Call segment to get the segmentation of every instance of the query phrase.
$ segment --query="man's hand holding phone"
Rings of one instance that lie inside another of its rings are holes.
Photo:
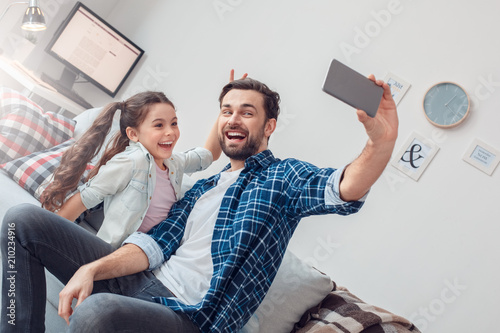
[[[323,85],[323,91],[353,107],[365,111],[371,117],[375,117],[379,105],[383,94],[383,88],[375,83],[374,80],[370,80],[364,76],[335,59],[331,63]]]
[[[383,88],[383,92],[375,117],[371,117],[363,110],[358,109],[357,112],[358,119],[364,126],[367,134],[372,142],[376,143],[379,142],[388,142],[393,145],[398,135],[398,124],[399,124],[396,105],[391,92],[389,85],[382,80],[376,80],[373,74],[367,78],[378,86]]]
[[[323,85],[323,91],[357,109],[358,120],[364,125],[368,135],[373,142],[377,142],[380,140],[394,141],[397,136],[398,120],[396,106],[389,86],[381,80],[376,80],[372,74],[367,78],[335,59],[331,63]]]
[[[362,123],[369,138],[361,154],[346,167],[339,189],[341,198],[346,201],[358,200],[366,194],[382,173],[390,159],[398,134],[398,119],[396,105],[393,99],[389,85],[371,75],[367,78],[337,61],[333,60],[323,86],[324,91],[357,109],[358,120]]]

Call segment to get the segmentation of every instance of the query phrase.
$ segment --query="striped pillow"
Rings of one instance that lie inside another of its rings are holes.
[[[0,165],[9,176],[39,201],[42,193],[51,181],[52,175],[56,168],[60,163],[64,151],[70,147],[75,141],[73,138],[63,143],[43,151],[34,153],[8,162],[4,164]],[[80,184],[82,184],[89,171],[94,167],[88,164],[86,171],[82,177]]]
[[[8,88],[0,88],[0,163],[4,163],[23,156],[55,146],[70,139],[73,135],[76,122],[75,121],[60,114],[49,112],[44,112],[41,107],[24,96],[13,90]]]

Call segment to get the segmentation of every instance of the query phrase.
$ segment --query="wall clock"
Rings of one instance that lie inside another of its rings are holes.
[[[462,87],[455,83],[451,82],[441,82],[432,86],[426,93],[424,97],[423,104],[424,113],[427,119],[434,125],[441,128],[450,128],[458,125],[464,121],[469,114],[470,108],[470,99],[467,93]]]

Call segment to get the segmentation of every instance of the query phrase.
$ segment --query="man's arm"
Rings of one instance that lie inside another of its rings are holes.
[[[394,148],[398,133],[398,119],[396,105],[393,99],[389,86],[381,80],[375,80],[374,76],[370,75],[369,79],[373,81],[378,85],[384,88],[382,99],[375,117],[371,118],[362,110],[357,111],[358,119],[364,126],[369,138],[367,143],[360,156],[345,168],[343,177],[340,184],[340,195],[343,201],[353,201],[358,200],[364,196],[375,182],[381,175],[390,159]]]
[[[109,279],[132,274],[146,270],[149,266],[149,262],[148,258],[141,248],[133,244],[126,244],[107,256],[79,268],[60,293],[59,300],[58,314],[69,324],[69,318],[73,311],[71,307],[72,300],[75,298],[78,300],[76,306],[77,306],[92,293],[94,281]]]

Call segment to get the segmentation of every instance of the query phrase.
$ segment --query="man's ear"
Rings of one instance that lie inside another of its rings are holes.
[[[138,142],[139,140],[138,134],[136,130],[135,129],[131,127],[127,127],[126,129],[126,133],[129,139],[135,142]]]
[[[272,119],[268,119],[265,126],[265,134],[268,139],[275,130],[277,125],[277,120],[274,118],[270,118]]]

